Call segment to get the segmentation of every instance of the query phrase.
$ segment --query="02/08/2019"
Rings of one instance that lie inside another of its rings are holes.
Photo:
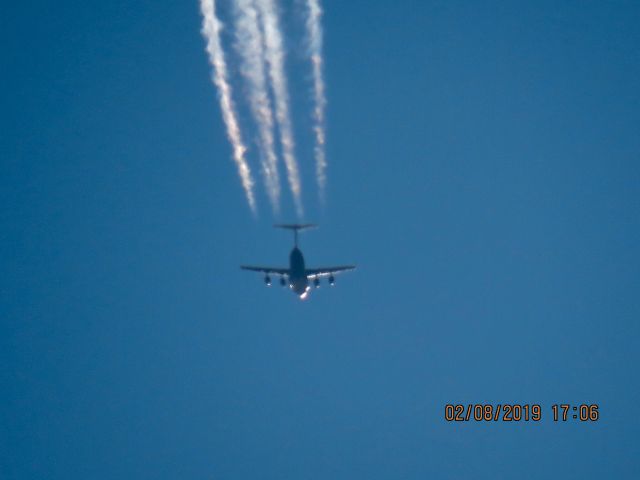
[[[445,407],[445,421],[452,421],[499,421],[509,422],[514,421],[540,421],[542,417],[542,410],[540,404],[469,404],[465,405],[461,404],[447,404]]]

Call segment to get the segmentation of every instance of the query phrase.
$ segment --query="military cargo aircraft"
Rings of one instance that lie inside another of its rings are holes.
[[[273,227],[291,230],[294,232],[294,245],[289,257],[289,267],[287,268],[254,266],[242,265],[240,269],[260,272],[265,274],[264,282],[268,286],[272,285],[271,275],[275,275],[280,277],[279,281],[282,287],[287,286],[302,300],[306,298],[311,290],[310,280],[317,289],[320,285],[320,278],[328,277],[328,282],[332,287],[335,283],[335,279],[334,275],[340,272],[356,269],[355,265],[349,265],[306,269],[304,257],[301,251],[298,247],[298,231],[317,227],[317,225],[311,224],[278,224]]]

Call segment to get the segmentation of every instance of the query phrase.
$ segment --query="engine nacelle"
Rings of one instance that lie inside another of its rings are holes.
[[[320,286],[320,281],[318,277],[315,277],[313,283],[315,288],[319,288]]]
[[[328,280],[330,285],[333,286],[335,285],[335,279],[333,275],[331,275]]]
[[[281,276],[280,279],[280,284],[283,288],[284,287],[286,286],[286,282],[284,276]]]
[[[269,275],[266,275],[264,279],[264,281],[267,286],[271,286],[271,279]]]

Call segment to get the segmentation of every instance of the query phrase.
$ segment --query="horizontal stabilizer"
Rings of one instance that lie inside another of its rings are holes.
[[[280,228],[292,230],[297,231],[306,229],[317,228],[317,224],[275,224],[274,227],[276,228]]]

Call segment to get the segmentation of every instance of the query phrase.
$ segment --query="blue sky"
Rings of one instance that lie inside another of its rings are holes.
[[[241,263],[285,264],[291,243],[290,235],[269,227],[275,220],[294,220],[293,207],[285,194],[283,216],[274,219],[260,188],[258,219],[250,214],[233,164],[205,54],[197,2],[14,2],[0,19],[4,70],[0,155],[0,478],[422,479],[427,478],[637,478],[640,474],[638,352],[639,286],[640,8],[636,2],[512,2],[324,1],[329,170],[326,207],[320,207],[314,185],[307,72],[296,41],[289,42],[288,66],[307,220],[321,223],[321,229],[302,235],[302,246],[309,264],[356,262],[360,268],[301,302],[280,287],[265,288],[260,277],[238,270]],[[538,423],[445,423],[445,403],[541,403],[544,419]],[[551,404],[599,403],[602,418],[596,423],[552,422]],[[300,31],[292,2],[285,2],[285,23],[292,38]]]

